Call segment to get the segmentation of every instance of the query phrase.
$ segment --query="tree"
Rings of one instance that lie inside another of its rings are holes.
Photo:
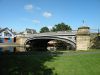
[[[96,36],[95,38],[91,39],[92,46],[90,47],[93,49],[100,49],[100,36]]]
[[[40,29],[40,33],[47,32],[49,32],[49,28],[47,27],[43,27]]]
[[[56,25],[50,30],[53,31],[63,31],[72,30],[70,26],[65,24],[66,23],[61,23]]]

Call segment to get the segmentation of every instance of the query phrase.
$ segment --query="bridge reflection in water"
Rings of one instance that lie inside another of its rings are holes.
[[[14,47],[9,46],[5,47],[0,47],[0,53],[5,52],[3,53],[8,52],[12,52],[10,53],[15,52],[25,52],[25,50],[26,52],[25,47]]]

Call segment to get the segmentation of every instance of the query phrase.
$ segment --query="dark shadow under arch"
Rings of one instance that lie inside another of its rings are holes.
[[[66,39],[52,36],[40,36],[38,37],[28,38],[25,43],[25,45],[30,45],[31,49],[33,48],[37,50],[37,49],[40,50],[46,50],[47,48],[47,43],[52,40],[59,40],[67,43],[71,45],[73,48],[74,50],[76,47],[76,43],[69,39]],[[28,47],[28,49],[29,49],[29,48]]]

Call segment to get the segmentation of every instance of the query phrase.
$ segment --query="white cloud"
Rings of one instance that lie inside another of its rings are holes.
[[[28,11],[32,11],[33,9],[33,5],[31,4],[27,4],[29,5],[26,5],[25,4],[24,9]]]
[[[33,20],[32,21],[32,22],[37,24],[41,22],[40,21],[36,19],[35,19]]]
[[[50,18],[52,15],[52,13],[48,12],[44,12],[43,15],[45,18]]]
[[[31,4],[28,4],[24,6],[24,9],[30,12],[37,10],[41,10],[41,8],[37,6],[35,6]]]

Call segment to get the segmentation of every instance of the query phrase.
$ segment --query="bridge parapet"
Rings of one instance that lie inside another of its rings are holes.
[[[64,36],[69,35],[76,35],[76,31],[68,31],[70,32],[64,31],[60,31],[58,32],[52,32],[40,33],[35,34],[25,35],[25,37],[29,37],[33,36],[31,37],[36,36],[51,36],[49,35],[54,36],[60,35],[58,36],[62,36],[66,35]]]

